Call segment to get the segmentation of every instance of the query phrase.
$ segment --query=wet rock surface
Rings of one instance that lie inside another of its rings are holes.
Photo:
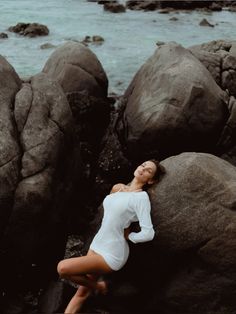
[[[49,34],[49,30],[47,26],[37,23],[18,23],[17,25],[9,27],[8,31],[17,33],[20,35],[31,37],[41,36],[45,36]]]

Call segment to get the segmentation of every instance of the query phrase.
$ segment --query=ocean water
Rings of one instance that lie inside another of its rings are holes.
[[[225,11],[208,13],[199,11],[189,11],[172,12],[168,14],[161,14],[157,11],[149,12],[127,10],[125,13],[115,14],[104,11],[102,5],[84,0],[0,0],[0,32],[8,32],[9,39],[0,39],[0,54],[5,57],[21,77],[31,76],[41,71],[46,61],[55,49],[40,49],[41,44],[49,43],[58,46],[69,40],[83,40],[85,36],[101,35],[106,41],[101,45],[90,44],[89,48],[96,54],[108,76],[109,82],[109,92],[122,94],[127,87],[136,72],[149,56],[157,49],[156,42],[161,41],[167,42],[176,41],[185,47],[213,40],[222,39],[236,40],[236,13]],[[47,25],[50,31],[48,36],[33,38],[27,38],[7,31],[8,27],[16,24],[19,22],[35,22]],[[199,26],[199,23],[204,17],[216,27],[207,27]],[[169,20],[173,16],[178,17],[177,21]]]

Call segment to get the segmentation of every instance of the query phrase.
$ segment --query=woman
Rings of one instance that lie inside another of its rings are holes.
[[[104,274],[116,271],[122,268],[128,259],[129,251],[128,240],[135,243],[149,241],[153,239],[155,232],[154,232],[150,214],[151,206],[148,194],[143,189],[147,186],[156,182],[161,174],[166,172],[156,159],[151,159],[138,166],[134,172],[134,179],[127,185],[120,183],[113,186],[110,194],[106,196],[103,202],[104,214],[101,226],[93,240],[86,256],[71,258],[60,261],[57,268],[60,277],[68,279],[80,285],[77,291],[66,308],[65,313],[75,313],[79,311],[84,302],[93,290],[94,291],[104,294],[108,291],[105,281],[98,281],[99,277]],[[137,220],[142,230],[138,233],[130,232],[129,225]]]

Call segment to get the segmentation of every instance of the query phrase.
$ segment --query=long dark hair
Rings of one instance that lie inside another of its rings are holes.
[[[166,171],[165,167],[161,165],[159,161],[156,159],[149,159],[149,161],[151,161],[155,164],[157,169],[153,177],[154,180],[159,180],[166,172]]]
[[[147,161],[152,161],[156,166],[156,170],[152,178],[154,180],[154,184],[156,180],[158,183],[162,177],[166,172],[166,170],[164,166],[162,166],[158,160],[153,158],[154,159],[150,159]],[[146,183],[143,187],[143,190],[147,190],[152,184],[150,184]]]

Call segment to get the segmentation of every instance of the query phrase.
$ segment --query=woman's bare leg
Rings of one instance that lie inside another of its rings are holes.
[[[58,263],[57,270],[60,276],[60,277],[65,278],[76,275],[85,275],[90,274],[101,275],[103,274],[112,272],[112,270],[105,261],[102,256],[98,254],[93,254],[95,255],[88,255],[79,257],[75,257],[63,260]]]
[[[90,295],[92,291],[92,290],[85,286],[80,285],[75,294],[70,301],[66,308],[64,313],[78,313],[83,305],[84,303]],[[95,276],[94,275],[94,280],[96,280]]]
[[[84,303],[91,294],[92,292],[92,290],[85,286],[80,285],[75,294],[70,301],[66,308],[64,313],[78,313],[80,310]],[[102,281],[97,283],[100,285],[101,285],[101,290],[100,288],[101,293],[105,294],[106,292],[106,284]]]
[[[97,282],[97,280],[101,274],[107,273],[112,271],[101,256],[97,254],[90,249],[85,257],[73,258],[62,261],[58,264],[58,271],[61,277],[63,277],[80,284],[80,286],[66,308],[65,313],[75,313],[79,311],[85,301],[89,296],[93,290],[97,290],[102,293],[106,293],[106,286],[104,281]],[[86,272],[94,272],[87,275]],[[93,256],[94,258],[85,258]],[[95,269],[97,273],[94,273]]]

